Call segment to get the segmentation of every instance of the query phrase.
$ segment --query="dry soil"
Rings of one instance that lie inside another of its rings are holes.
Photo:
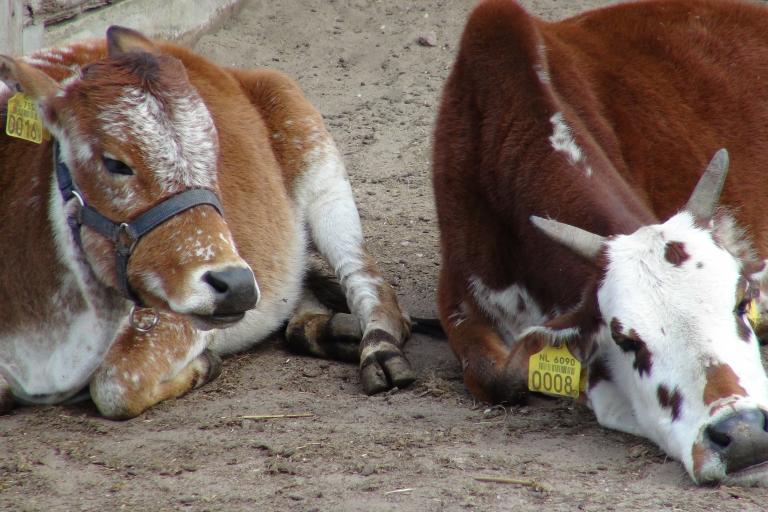
[[[0,510],[123,510],[385,511],[536,510],[571,511],[704,510],[759,511],[768,506],[766,489],[695,488],[682,468],[648,441],[600,428],[589,411],[568,401],[540,400],[528,407],[494,408],[475,402],[462,385],[459,369],[445,341],[416,335],[405,350],[420,378],[409,388],[370,398],[361,393],[355,366],[292,355],[276,339],[253,351],[226,360],[220,379],[182,398],[164,403],[132,421],[114,422],[101,419],[90,405],[25,408],[0,419]],[[371,250],[411,314],[433,316],[439,256],[430,175],[431,134],[442,83],[448,74],[462,26],[475,0],[286,0],[250,2],[220,30],[202,38],[195,48],[223,65],[278,68],[295,77],[320,109],[345,156]],[[527,0],[522,3],[544,18],[556,19],[611,2],[603,0]],[[309,417],[256,421],[243,415],[307,413]],[[475,478],[485,476],[519,479],[523,484],[485,483]]]

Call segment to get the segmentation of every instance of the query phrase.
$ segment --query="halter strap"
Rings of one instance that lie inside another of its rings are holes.
[[[193,207],[206,204],[212,206],[223,216],[223,209],[217,195],[209,189],[189,189],[169,197],[136,217],[130,222],[118,223],[111,220],[89,205],[75,183],[68,167],[60,158],[58,141],[54,141],[53,154],[53,161],[60,192],[65,203],[76,197],[81,206],[77,215],[68,217],[68,222],[73,232],[73,236],[79,248],[83,251],[80,233],[80,228],[84,225],[94,230],[112,242],[115,248],[115,258],[118,290],[125,297],[141,307],[141,302],[128,283],[127,268],[130,256],[141,238],[171,218]]]

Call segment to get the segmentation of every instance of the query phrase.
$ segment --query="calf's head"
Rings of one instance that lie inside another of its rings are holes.
[[[113,240],[85,222],[74,238],[81,237],[80,247],[69,251],[74,259],[80,251],[98,279],[112,288],[126,288],[140,303],[194,316],[205,326],[225,326],[239,319],[258,301],[258,290],[252,270],[240,256],[226,222],[217,205],[219,152],[217,131],[208,108],[190,81],[182,63],[133,30],[111,27],[107,33],[107,57],[79,68],[72,76],[59,83],[22,60],[0,57],[0,77],[36,100],[42,119],[60,147],[58,159],[70,173],[76,188],[76,200],[62,200],[56,189],[52,203],[52,216],[63,222],[84,204],[119,227]],[[132,239],[128,226],[144,213],[176,196],[192,197],[189,190],[200,190],[209,200],[187,205],[137,239]],[[114,253],[118,244],[131,249],[124,280]]]
[[[685,208],[664,223],[642,227],[632,234],[603,238],[566,225],[534,217],[534,223],[550,236],[594,262],[598,271],[593,293],[586,294],[580,309],[591,314],[594,328],[582,340],[584,353],[591,353],[589,400],[602,424],[648,437],[681,462],[697,483],[768,484],[768,379],[761,363],[758,341],[746,316],[760,290],[752,275],[762,267],[755,264],[751,248],[729,214],[714,210],[727,173],[727,153],[722,149],[710,164]]]

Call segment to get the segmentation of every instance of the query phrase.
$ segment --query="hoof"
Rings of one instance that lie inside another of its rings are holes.
[[[409,363],[391,335],[381,330],[375,330],[367,335],[362,344],[363,348],[361,357],[360,370],[361,383],[366,394],[371,395],[386,391],[395,387],[402,388],[407,386],[414,382],[416,377]]]

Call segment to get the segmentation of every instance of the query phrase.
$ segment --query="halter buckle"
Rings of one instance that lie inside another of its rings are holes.
[[[139,240],[132,236],[129,223],[122,223],[118,225],[115,235],[115,241],[119,250],[124,252],[126,254],[131,254]]]

